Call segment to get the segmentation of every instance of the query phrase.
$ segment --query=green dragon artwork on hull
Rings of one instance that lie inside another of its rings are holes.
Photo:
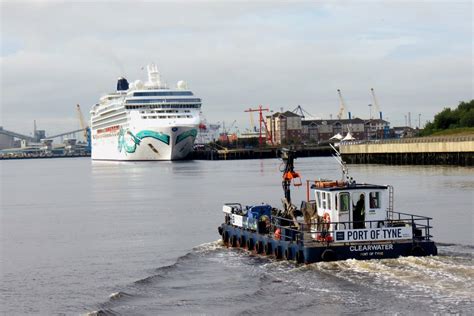
[[[145,138],[152,138],[162,142],[167,145],[171,144],[170,143],[170,136],[166,134],[149,130],[143,130],[139,132],[135,135],[130,130],[120,129],[118,137],[118,151],[121,153],[123,149],[126,153],[134,153],[141,142]],[[176,144],[182,141],[188,137],[196,137],[197,133],[197,129],[191,129],[177,136],[176,140]],[[125,139],[126,134],[130,135],[131,139],[133,143],[129,144]]]

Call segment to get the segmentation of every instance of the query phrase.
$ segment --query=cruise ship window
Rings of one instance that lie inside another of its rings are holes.
[[[147,119],[147,117],[145,116],[140,117],[143,119]]]

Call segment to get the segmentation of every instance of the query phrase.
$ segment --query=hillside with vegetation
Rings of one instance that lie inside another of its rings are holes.
[[[467,102],[460,102],[456,109],[452,110],[451,108],[447,107],[437,114],[435,116],[433,121],[427,123],[422,133],[423,136],[450,135],[461,135],[474,134],[474,100]]]

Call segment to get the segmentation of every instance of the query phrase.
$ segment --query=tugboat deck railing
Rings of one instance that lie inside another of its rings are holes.
[[[321,241],[325,242],[329,241],[325,238],[316,241],[312,238],[304,237],[308,235],[313,236],[313,235],[320,236],[323,234],[328,236],[333,235],[338,231],[347,230],[354,230],[354,221],[344,221],[324,223],[318,223],[315,219],[309,223],[299,220],[297,222],[298,228],[291,219],[281,217],[273,216],[272,230],[280,229],[282,232],[282,238],[296,239],[298,241],[304,240],[306,243],[313,241],[320,243]],[[430,233],[430,229],[433,228],[429,223],[432,218],[424,216],[406,213],[390,211],[391,217],[387,216],[387,219],[382,221],[378,220],[364,221],[365,225],[364,229],[370,229],[396,227],[412,227],[412,240],[424,240],[429,241],[433,237]],[[321,228],[325,225],[329,225],[329,229]],[[279,224],[284,223],[289,224],[288,226]]]
[[[360,229],[354,228],[354,224],[361,224],[360,222],[348,221],[329,222],[327,223],[315,220],[308,223],[302,220],[297,220],[296,222],[291,219],[272,215],[271,221],[266,227],[262,225],[257,228],[258,232],[262,234],[272,234],[278,229],[280,229],[281,238],[288,240],[303,241],[306,243],[314,241],[318,243],[325,242],[333,242],[324,237],[315,240],[314,236],[333,236],[339,231],[356,230]],[[411,239],[429,241],[433,236],[429,233],[433,227],[430,225],[431,217],[388,210],[387,215],[385,220],[367,220],[363,222],[365,226],[360,230],[402,227],[410,227],[412,232]],[[245,211],[240,203],[225,203],[233,210],[229,213],[246,217]],[[250,229],[248,226],[242,228]]]

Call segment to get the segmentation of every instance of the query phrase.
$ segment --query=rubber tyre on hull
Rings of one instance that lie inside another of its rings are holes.
[[[334,250],[330,249],[325,249],[327,250],[324,250],[321,256],[321,259],[326,262],[335,261],[337,258],[336,252]]]
[[[285,260],[290,260],[294,259],[292,257],[292,252],[290,248],[289,248],[285,249],[285,250],[283,255]]]
[[[282,250],[280,246],[276,246],[274,250],[274,255],[276,259],[282,259]]]
[[[272,244],[269,242],[267,242],[264,247],[264,251],[266,255],[271,255],[272,253]]]
[[[305,261],[304,255],[303,251],[299,250],[296,253],[295,258],[297,263],[300,264],[304,263]]]
[[[229,233],[226,231],[224,231],[222,235],[222,238],[224,245],[228,245],[229,241]]]
[[[426,253],[424,249],[420,246],[419,245],[415,245],[411,250],[411,255],[417,257],[424,256]]]
[[[239,247],[243,247],[242,248],[246,247],[246,243],[245,236],[243,235],[241,235],[238,241]]]
[[[230,246],[232,247],[236,247],[237,245],[237,239],[236,235],[232,235],[229,240],[230,240]]]
[[[260,241],[258,241],[255,245],[255,251],[257,254],[261,254],[263,250],[263,243]]]
[[[247,249],[250,251],[252,251],[254,249],[254,245],[253,240],[252,238],[249,238],[246,242]]]

